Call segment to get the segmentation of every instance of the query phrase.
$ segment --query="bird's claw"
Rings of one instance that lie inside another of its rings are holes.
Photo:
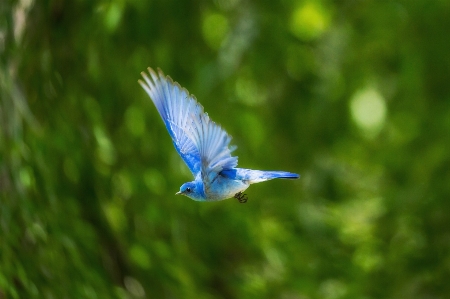
[[[247,195],[242,193],[243,192],[239,192],[235,194],[234,197],[235,198],[240,202],[238,203],[246,203],[248,199],[248,196]]]

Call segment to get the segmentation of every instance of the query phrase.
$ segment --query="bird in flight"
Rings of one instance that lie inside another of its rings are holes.
[[[150,77],[145,72],[140,73],[144,79],[138,81],[154,103],[171,137],[176,150],[187,165],[195,179],[182,185],[176,194],[182,194],[196,201],[218,201],[233,197],[243,204],[249,199],[243,192],[252,184],[278,178],[295,179],[300,178],[298,174],[282,171],[266,171],[237,168],[237,157],[231,155],[236,146],[230,146],[231,137],[219,125],[212,121],[193,95],[190,95],[188,91],[163,73],[159,68],[157,74],[152,68],[148,68]]]

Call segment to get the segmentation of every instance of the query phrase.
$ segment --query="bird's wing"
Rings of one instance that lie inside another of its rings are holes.
[[[145,72],[140,73],[145,81],[139,80],[140,84],[151,98],[163,120],[173,141],[175,148],[187,165],[195,177],[201,172],[202,178],[211,178],[224,169],[229,169],[237,166],[237,157],[232,157],[231,153],[234,148],[229,146],[231,138],[221,127],[211,120],[200,104],[196,101],[195,97],[168,76],[165,76],[162,71],[158,69],[158,75],[153,69],[148,68],[150,78]]]

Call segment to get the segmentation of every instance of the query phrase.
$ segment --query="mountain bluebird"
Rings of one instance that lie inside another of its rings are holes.
[[[231,156],[232,151],[237,147],[229,145],[231,138],[219,125],[212,121],[193,95],[192,95],[159,69],[157,74],[153,69],[148,68],[150,78],[145,72],[140,73],[145,81],[138,81],[150,97],[163,120],[173,141],[175,148],[194,176],[195,180],[182,185],[176,194],[182,194],[196,201],[217,201],[233,197],[237,199],[242,203],[246,202],[248,198],[242,192],[248,188],[250,184],[257,183],[276,178],[294,179],[299,178],[299,174],[281,171],[265,171],[237,168],[237,157]]]

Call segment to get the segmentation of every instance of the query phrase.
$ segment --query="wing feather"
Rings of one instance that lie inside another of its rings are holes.
[[[237,166],[237,157],[230,156],[235,147],[230,147],[231,137],[218,125],[210,119],[207,113],[205,113],[203,107],[196,101],[195,97],[168,76],[165,76],[162,71],[158,69],[158,75],[153,69],[148,68],[150,76],[143,72],[141,74],[144,80],[138,81],[143,88],[150,97],[163,120],[168,130],[177,151],[185,162],[195,177],[200,173],[203,180],[212,180],[222,169],[230,169]]]

